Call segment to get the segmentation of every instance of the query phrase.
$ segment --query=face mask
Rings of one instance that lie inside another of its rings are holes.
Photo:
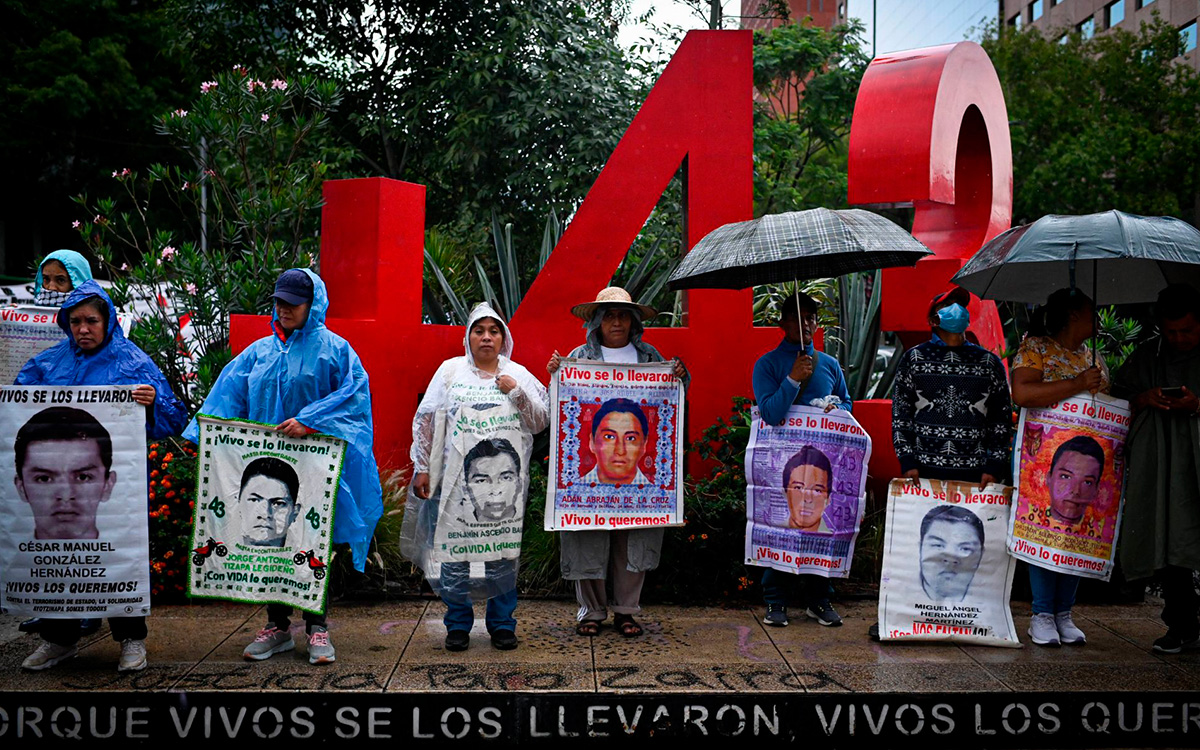
[[[938,310],[939,327],[945,331],[951,333],[959,334],[966,331],[970,322],[970,316],[968,310],[959,304],[955,304]]]

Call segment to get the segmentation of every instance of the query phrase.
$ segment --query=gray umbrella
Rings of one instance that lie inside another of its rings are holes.
[[[1200,231],[1181,220],[1168,217],[1145,217],[1112,210],[1083,216],[1048,215],[1032,223],[1011,229],[985,244],[951,281],[986,299],[1041,304],[1057,289],[1076,288],[1090,294],[1098,305],[1151,302],[1168,283],[1188,282],[1200,289]]]
[[[686,255],[667,282],[672,290],[699,288],[740,289],[754,285],[842,275],[853,272],[896,266],[909,266],[932,252],[902,228],[878,215],[860,209],[838,210],[819,208],[805,211],[768,215],[752,220],[724,225],[710,232]]]

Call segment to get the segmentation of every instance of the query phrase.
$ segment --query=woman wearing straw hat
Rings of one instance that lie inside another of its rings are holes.
[[[644,632],[633,616],[640,613],[640,596],[646,572],[658,566],[663,537],[663,528],[640,528],[620,531],[566,531],[561,533],[561,571],[565,580],[575,580],[579,608],[576,631],[580,636],[597,636],[609,608],[613,610],[615,627],[624,637],[636,637]],[[595,301],[574,306],[570,312],[585,322],[586,342],[569,353],[571,358],[619,363],[664,362],[662,355],[652,346],[642,341],[643,321],[654,317],[657,313],[653,308],[634,303],[626,289],[610,286],[599,292]],[[674,374],[687,385],[690,378],[681,360],[674,357]],[[559,353],[555,350],[546,369],[553,376],[562,363]],[[610,571],[613,593],[610,603],[606,588],[606,577]]]

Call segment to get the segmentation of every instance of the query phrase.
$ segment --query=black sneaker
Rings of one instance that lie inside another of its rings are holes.
[[[468,649],[470,644],[470,637],[468,631],[458,630],[452,630],[447,633],[444,643],[444,646],[447,651],[464,651]]]
[[[517,647],[518,641],[514,631],[508,630],[497,630],[491,634],[492,646],[498,650],[512,650]]]
[[[807,617],[817,620],[820,625],[830,627],[842,626],[842,619],[827,601],[807,607],[806,613]]]
[[[880,631],[878,623],[874,623],[869,626],[868,633],[870,640],[877,642],[881,642]]]
[[[766,613],[763,619],[763,623],[770,626],[779,627],[785,627],[789,624],[786,607],[775,604],[768,604]]]
[[[1194,634],[1189,638],[1181,637],[1176,630],[1168,630],[1167,634],[1154,641],[1152,649],[1155,652],[1167,654],[1176,654],[1186,650],[1192,650],[1200,648],[1200,638]]]

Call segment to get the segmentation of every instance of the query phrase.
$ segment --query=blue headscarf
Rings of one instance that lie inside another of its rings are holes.
[[[282,338],[276,317],[272,315],[271,334],[254,342],[223,369],[199,413],[225,419],[239,418],[275,425],[292,418],[309,428],[347,441],[347,447],[336,501],[333,542],[350,544],[355,568],[363,572],[369,544],[382,511],[382,492],[373,449],[373,431],[369,383],[366,371],[350,344],[324,326],[329,303],[324,281],[307,269],[302,269],[313,281],[314,297],[305,325]],[[199,427],[193,418],[183,435],[194,443],[199,439]]]
[[[58,306],[64,303],[69,293],[52,292],[44,289],[42,269],[48,261],[56,261],[62,264],[66,270],[72,284],[72,290],[76,289],[85,282],[93,279],[90,264],[80,253],[71,250],[61,249],[47,255],[39,265],[35,280],[34,290],[35,304],[47,306]]]
[[[118,322],[115,307],[107,294],[95,281],[85,280],[72,291],[57,315],[58,326],[66,332],[67,338],[29,360],[15,379],[15,385],[127,385],[146,384],[155,387],[157,397],[148,413],[147,432],[151,438],[161,438],[178,434],[186,422],[186,411],[157,366],[140,348],[126,338]],[[91,298],[99,298],[107,309],[107,326],[105,340],[95,350],[85,351],[77,346],[71,334],[69,322],[70,310]]]

